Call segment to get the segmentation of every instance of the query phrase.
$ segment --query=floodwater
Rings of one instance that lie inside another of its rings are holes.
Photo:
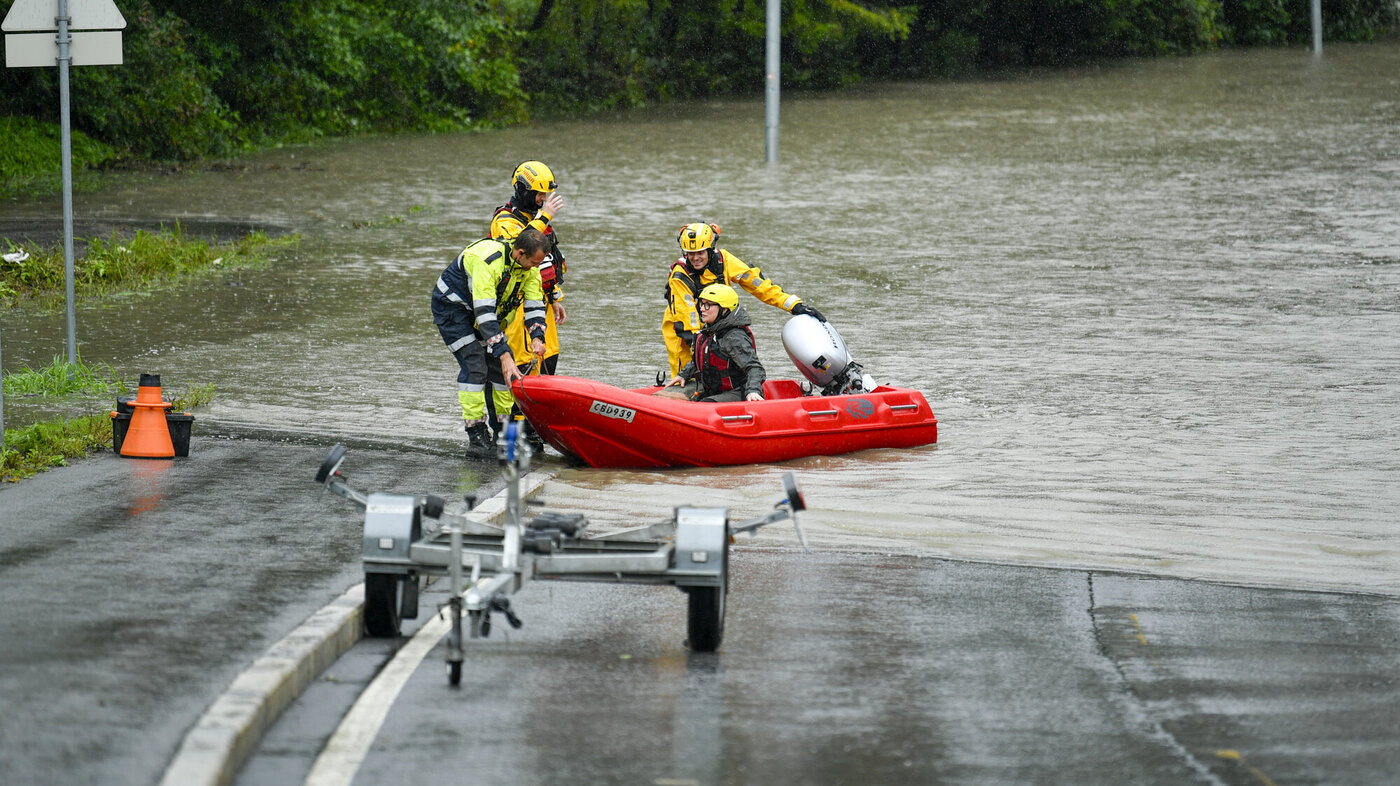
[[[804,520],[814,547],[1145,573],[1251,585],[1400,594],[1400,557],[1393,534],[1400,494],[1400,42],[1367,45],[1225,53],[947,83],[896,84],[785,100],[780,165],[764,165],[762,101],[715,101],[481,134],[365,140],[278,150],[197,174],[123,176],[106,192],[77,196],[78,221],[246,222],[299,232],[303,240],[268,270],[237,272],[181,290],[81,309],[77,324],[83,356],[128,374],[161,373],[168,386],[215,382],[218,398],[196,421],[196,434],[267,434],[396,443],[449,456],[465,442],[456,410],[455,365],[430,323],[428,289],[459,247],[482,235],[518,161],[539,157],[554,167],[568,204],[556,223],[570,260],[562,372],[627,386],[647,385],[666,360],[659,333],[665,273],[680,225],[703,218],[723,226],[722,245],[823,310],[877,380],[922,390],[941,420],[939,445],[739,468],[660,471],[563,470],[543,493],[554,508],[582,510],[601,525],[662,518],[675,503],[728,504],[737,518],[761,515],[780,494],[780,474],[795,469],[812,506]],[[63,316],[10,312],[2,328],[6,368],[43,364],[64,350]],[[780,312],[754,303],[755,330],[770,376],[798,378],[780,345]],[[4,205],[6,224],[55,221],[58,201]],[[760,541],[793,543],[782,526],[763,531]],[[12,421],[25,403],[5,402]]]

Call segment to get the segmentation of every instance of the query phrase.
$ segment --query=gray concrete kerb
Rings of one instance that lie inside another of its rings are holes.
[[[264,733],[272,726],[280,715],[320,674],[359,640],[362,634],[363,584],[358,584],[320,610],[278,642],[237,677],[223,695],[216,699],[189,731],[163,775],[161,786],[224,786],[232,782],[240,768],[254,752]],[[476,507],[474,516],[492,522],[504,516],[507,492],[503,490]],[[534,494],[555,472],[533,472],[521,479],[521,498]]]

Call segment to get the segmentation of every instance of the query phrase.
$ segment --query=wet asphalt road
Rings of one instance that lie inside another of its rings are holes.
[[[717,655],[692,655],[683,647],[684,595],[669,587],[534,583],[515,598],[526,627],[470,643],[462,690],[448,689],[441,644],[429,654],[393,707],[354,783],[776,783],[1393,784],[1400,769],[1400,602],[1393,598],[1256,589],[1164,579],[855,553],[814,554],[748,546],[742,538],[732,554],[734,576],[724,645]],[[156,784],[187,729],[244,667],[311,613],[358,581],[359,516],[345,500],[317,497],[312,477],[327,446],[197,438],[187,461],[131,461],[104,454],[0,490],[0,768],[5,783]],[[241,784],[301,783],[342,714],[398,644],[365,639],[323,674],[271,730],[238,779]],[[470,490],[490,473],[444,457],[358,448],[346,468],[351,480],[380,490],[416,493]],[[423,597],[424,619],[443,597],[434,590]]]
[[[13,484],[0,484],[0,779],[3,784],[156,784],[186,731],[243,668],[312,613],[359,581],[360,518],[335,496],[318,502],[314,475],[329,445],[194,437],[189,457],[168,461],[124,459],[106,452]],[[495,475],[442,456],[358,448],[346,465],[352,480],[362,471],[387,491],[418,493],[469,490],[480,481],[486,494],[500,485]]]
[[[401,693],[353,783],[824,784],[1394,784],[1400,767],[1400,604],[1388,599],[1255,589],[1078,571],[1046,570],[875,555],[746,550],[740,545],[731,557],[735,573],[725,643],[717,655],[689,654],[683,647],[684,597],[673,588],[539,583],[514,597],[525,628],[469,643],[462,690],[449,688],[441,643],[428,655]],[[275,726],[237,781],[241,784],[301,784],[341,716],[395,648],[394,642],[365,640],[347,655]],[[425,613],[446,598],[425,594]]]

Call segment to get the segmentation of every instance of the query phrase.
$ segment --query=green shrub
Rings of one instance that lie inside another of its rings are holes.
[[[1286,43],[1291,16],[1287,8],[1287,0],[1223,0],[1223,19],[1231,42],[1246,45],[1272,45]]]
[[[61,130],[58,124],[47,123],[31,117],[15,116],[0,116],[0,160],[0,199],[22,194],[53,192],[61,189]],[[78,131],[71,131],[71,155],[70,162],[76,179],[84,169],[99,166],[115,159],[118,155],[114,149]]]
[[[764,83],[766,22],[765,3],[748,0],[720,0],[703,3],[621,0],[578,0],[554,5],[546,18],[532,17],[542,5],[514,9],[513,25],[542,24],[528,33],[529,47],[520,60],[521,77],[535,105],[547,112],[579,113],[642,105],[676,98],[761,92]],[[848,0],[790,0],[783,4],[782,41],[783,88],[820,87],[848,84],[890,67],[892,54],[909,35],[914,6],[877,7]]]
[[[214,90],[219,57],[190,23],[168,12],[157,11],[149,0],[130,0],[121,7],[130,31],[125,37],[122,66],[77,68],[71,73],[73,112],[83,128],[138,158],[158,160],[188,160],[231,152],[238,147],[238,115]]]
[[[1105,3],[1112,35],[1103,54],[1153,55],[1187,53],[1215,47],[1222,41],[1222,31],[1220,25],[1221,9],[1219,0],[1110,0]]]

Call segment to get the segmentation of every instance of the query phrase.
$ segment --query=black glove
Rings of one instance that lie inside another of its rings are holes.
[[[794,315],[809,315],[821,322],[827,322],[826,318],[816,309],[802,302],[800,302],[794,306],[791,312]]]

